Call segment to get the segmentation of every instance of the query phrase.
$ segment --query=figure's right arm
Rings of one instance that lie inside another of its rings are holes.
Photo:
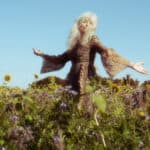
[[[45,54],[41,51],[37,49],[33,49],[33,52],[34,54],[43,58],[43,64],[41,69],[41,73],[44,73],[57,70],[61,69],[66,63],[66,62],[70,60],[70,52],[69,50],[64,52],[63,54],[57,56],[53,55],[49,55]]]
[[[38,56],[42,57],[44,59],[48,59],[53,62],[55,63],[66,62],[70,60],[70,51],[68,50],[63,53],[64,54],[56,55],[50,55],[46,54],[40,50],[38,49],[33,48],[33,53]]]

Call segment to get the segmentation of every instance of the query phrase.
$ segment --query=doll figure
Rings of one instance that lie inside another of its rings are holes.
[[[66,50],[63,54],[56,56],[44,54],[44,53],[37,49],[33,49],[34,54],[43,58],[43,64],[41,69],[41,73],[44,73],[53,71],[61,69],[68,61],[71,61],[72,66],[65,80],[66,84],[71,85],[72,89],[76,91],[81,95],[85,93],[85,88],[87,79],[89,79],[97,75],[96,70],[94,66],[94,62],[96,54],[100,54],[103,65],[106,71],[111,78],[112,78],[118,73],[127,67],[129,67],[143,74],[148,74],[148,73],[142,66],[143,62],[134,63],[129,61],[118,54],[112,48],[108,48],[103,45],[100,41],[96,35],[97,21],[97,16],[93,13],[87,12],[78,17],[75,22],[70,33],[68,41],[68,50]]]

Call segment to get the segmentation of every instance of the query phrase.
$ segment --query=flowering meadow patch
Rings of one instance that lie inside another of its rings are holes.
[[[105,78],[96,77],[92,81],[88,83],[86,90],[86,95],[79,97],[76,92],[71,90],[69,86],[65,87],[56,84],[55,81],[50,82],[45,85],[38,87],[35,81],[33,84],[29,85],[27,89],[22,89],[18,87],[10,87],[6,84],[0,86],[0,150],[95,150],[134,149],[149,149],[150,145],[150,81],[146,81],[140,85],[136,79],[135,81],[128,76],[127,78],[112,80]],[[8,76],[4,80],[9,81]],[[35,79],[39,79],[36,75]]]

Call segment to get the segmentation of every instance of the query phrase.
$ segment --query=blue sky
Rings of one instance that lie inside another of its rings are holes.
[[[40,75],[40,70],[42,62],[42,59],[35,56],[32,52],[32,48],[39,48],[46,53],[53,55],[53,54],[57,55],[63,52],[67,49],[67,40],[70,29],[76,17],[77,17],[84,12],[89,11],[96,13],[99,20],[99,25],[97,30],[97,34],[101,41],[105,46],[114,48],[119,54],[132,61],[144,61],[146,69],[150,70],[150,62],[149,58],[150,54],[150,4],[149,0],[138,1],[136,0],[97,0],[58,0],[53,1],[51,0],[6,0],[0,2],[0,84],[2,84],[4,75],[8,73],[12,75],[12,80],[10,84],[12,86],[18,86],[25,87],[34,80],[34,75],[35,73],[39,74],[40,78],[43,78],[50,75],[55,75],[64,78],[68,72],[70,67],[69,63],[60,71]],[[126,69],[115,77],[120,78],[129,74],[135,79],[142,81],[150,79],[150,75],[145,76],[130,69]],[[99,69],[98,73],[102,76],[107,77],[98,55],[95,63]]]

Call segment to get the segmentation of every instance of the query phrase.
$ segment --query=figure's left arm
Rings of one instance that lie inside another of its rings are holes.
[[[145,69],[144,70],[143,64],[144,66],[144,62],[138,62],[136,63],[130,62],[128,67],[129,67],[135,70],[140,73],[145,74],[147,74],[148,76],[149,72]]]
[[[92,44],[95,48],[97,52],[101,55],[101,59],[104,67],[105,67],[106,72],[108,73],[110,77],[114,77],[115,75],[127,67],[129,67],[133,69],[138,72],[139,72],[143,74],[148,74],[148,71],[144,69],[142,65],[144,64],[141,62],[134,63],[126,59],[118,54],[114,49],[105,47],[99,40],[96,36],[93,36],[91,42],[92,40]]]

